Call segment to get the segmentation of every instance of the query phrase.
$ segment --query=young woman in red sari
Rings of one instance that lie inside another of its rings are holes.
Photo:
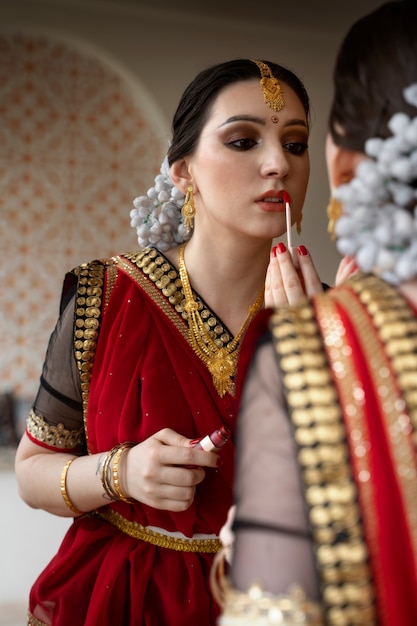
[[[236,411],[234,379],[241,340],[254,313],[263,306],[265,279],[268,302],[291,302],[303,295],[303,286],[312,291],[323,289],[304,247],[300,252],[301,282],[292,265],[282,282],[274,254],[268,276],[272,240],[286,231],[284,194],[291,198],[292,223],[300,221],[309,173],[309,101],[303,85],[293,73],[276,64],[237,59],[201,71],[185,91],[173,120],[173,133],[167,159],[147,196],[136,199],[131,224],[137,228],[141,250],[80,266],[66,276],[59,319],[48,348],[40,384],[16,458],[16,472],[21,496],[30,506],[75,518],[58,552],[31,589],[28,624],[39,626],[138,626],[213,626],[219,611],[209,589],[209,574],[214,554],[220,549],[219,531],[232,499],[235,448],[231,439],[221,451],[195,448],[194,441],[219,429],[234,430]]]
[[[266,624],[413,626],[417,624],[417,151],[417,4],[413,1],[389,2],[352,26],[341,46],[334,73],[335,87],[326,152],[333,200],[329,206],[330,225],[341,253],[349,256],[341,269],[337,287],[286,310],[261,311],[248,333],[241,351],[242,375],[256,345],[244,391],[239,419],[234,528],[235,540],[230,577],[217,579],[217,591],[225,606],[219,626]]]

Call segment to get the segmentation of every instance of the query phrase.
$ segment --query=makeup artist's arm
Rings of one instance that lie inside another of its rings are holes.
[[[297,248],[293,248],[293,258],[284,243],[280,243],[272,249],[270,261],[267,272],[265,287],[265,305],[268,307],[281,307],[295,304],[304,298],[305,296],[310,297],[318,293],[323,292],[324,288],[308,250],[302,245]]]
[[[235,493],[234,545],[231,568],[232,581],[237,588],[245,592],[253,582],[260,582],[265,589],[273,593],[287,592],[290,584],[296,582],[303,586],[309,597],[315,598],[318,594],[313,555],[295,450],[279,372],[270,336],[266,335],[263,342],[257,350],[246,380],[238,421],[237,440],[237,459]]]

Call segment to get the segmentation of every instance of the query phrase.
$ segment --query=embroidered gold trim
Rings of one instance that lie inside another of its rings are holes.
[[[333,626],[343,623],[365,623],[370,626],[376,623],[374,600],[366,545],[357,502],[357,491],[351,470],[340,408],[331,377],[324,347],[311,304],[307,303],[299,307],[279,310],[271,317],[271,327],[275,347],[283,374],[283,380],[292,422],[304,487],[318,570],[320,575],[323,604],[326,617],[326,624]]]
[[[47,624],[45,622],[41,621],[36,618],[29,612],[27,614],[27,622],[28,626],[47,626]]]
[[[55,424],[49,424],[43,416],[36,414],[32,407],[27,418],[27,431],[34,439],[49,446],[62,449],[74,449],[84,445],[84,428],[71,430],[66,428],[63,423]]]
[[[353,288],[370,317],[369,325],[373,325],[385,350],[380,349],[373,341],[369,328],[364,327],[359,336],[362,345],[372,363],[371,373],[376,389],[384,391],[384,395],[378,399],[385,422],[386,437],[390,440],[393,454],[393,462],[398,469],[397,478],[404,504],[404,509],[413,546],[414,560],[417,564],[417,496],[415,488],[416,472],[417,390],[417,320],[413,311],[398,291],[387,283],[371,275],[358,274],[347,283],[345,288],[337,296],[346,308],[353,305],[349,287]],[[396,380],[385,374],[389,370],[394,371]]]
[[[174,537],[160,533],[145,527],[138,523],[128,520],[112,509],[109,509],[97,512],[98,516],[104,519],[125,534],[153,545],[178,551],[206,553],[214,553],[219,552],[222,546],[220,538],[210,539],[192,539]]]
[[[147,293],[189,343],[189,333],[185,303],[181,281],[176,270],[166,258],[155,248],[148,248],[144,250],[128,253],[108,259],[99,260],[84,264],[72,270],[78,278],[74,327],[74,349],[75,357],[80,374],[85,436],[88,445],[87,409],[91,377],[101,320],[102,308],[108,304],[112,289],[117,279],[117,269],[122,270]],[[219,348],[226,347],[233,341],[233,337],[198,296],[194,294],[202,318],[209,334]],[[106,289],[103,295],[106,271]]]
[[[85,435],[88,445],[87,413],[89,390],[100,324],[105,268],[110,265],[112,261],[102,260],[84,264],[72,270],[78,278],[74,325],[74,353],[80,375]]]
[[[274,624],[278,626],[324,626],[322,611],[319,604],[308,599],[300,586],[293,584],[286,594],[275,595],[264,591],[260,584],[253,584],[245,593],[233,587],[229,578],[226,574],[226,556],[229,548],[225,545],[220,552],[215,555],[210,573],[210,585],[215,600],[222,609],[218,622],[218,626],[255,626]]]
[[[348,623],[376,624],[374,601],[362,526],[356,501],[357,491],[348,465],[348,451],[344,441],[340,410],[326,383],[326,375],[322,370],[326,353],[331,365],[345,415],[346,430],[353,445],[351,459],[359,477],[359,487],[365,507],[373,498],[367,450],[369,440],[362,415],[362,386],[351,374],[351,352],[339,310],[346,310],[368,362],[375,389],[380,393],[379,401],[394,464],[399,468],[397,479],[401,489],[414,555],[417,563],[417,497],[415,493],[415,453],[417,418],[417,321],[413,311],[395,288],[373,276],[358,273],[340,288],[314,298],[314,307],[326,340],[326,348],[321,344],[320,333],[315,321],[312,307],[308,304],[296,309],[277,313],[271,323],[281,367],[299,451],[299,458],[306,490],[306,497],[316,548],[317,559],[322,581],[322,593],[329,624]],[[372,508],[365,513],[371,553],[378,550],[376,533],[372,533],[374,518]],[[341,541],[334,543],[336,526]],[[352,297],[352,290],[357,294],[358,299]]]
[[[114,262],[138,284],[139,284],[166,315],[187,341],[192,348],[189,337],[188,314],[185,308],[186,300],[182,291],[182,284],[177,271],[165,257],[157,250],[152,247],[139,252],[129,253],[114,257]],[[233,341],[233,337],[209,308],[205,304],[199,296],[193,291],[194,298],[198,304],[198,310],[208,333],[219,349],[225,348]]]

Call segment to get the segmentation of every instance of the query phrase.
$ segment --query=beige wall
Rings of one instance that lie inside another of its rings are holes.
[[[204,18],[181,12],[154,10],[141,6],[140,0],[133,5],[122,2],[78,0],[0,0],[0,32],[20,32],[34,34],[45,34],[72,44],[100,58],[134,84],[144,90],[160,121],[162,141],[168,141],[170,120],[183,89],[196,73],[207,65],[233,57],[266,58],[284,64],[296,72],[304,82],[311,97],[312,111],[312,126],[310,146],[311,176],[304,212],[303,230],[300,240],[294,235],[295,243],[302,242],[310,249],[323,280],[332,284],[339,257],[326,232],[327,221],[325,211],[329,193],[324,160],[324,144],[327,117],[331,93],[331,71],[338,42],[341,36],[340,32],[329,32],[324,23],[314,28],[300,20],[295,23],[287,24],[282,20],[271,23],[267,11],[256,12],[256,20],[225,19],[219,14]],[[133,230],[129,229],[128,212],[130,208],[126,206],[126,231],[120,239],[124,242],[127,236],[136,241]],[[32,366],[40,368],[43,358],[43,350],[36,349],[36,355],[32,355]],[[153,178],[146,187],[132,191],[132,197],[145,193]],[[85,257],[80,262],[96,255],[96,251],[85,250]],[[46,336],[37,338],[46,346]],[[57,284],[56,299],[60,296]],[[48,215],[48,221],[55,218]]]

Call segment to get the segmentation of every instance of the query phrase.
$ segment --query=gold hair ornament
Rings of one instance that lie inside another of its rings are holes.
[[[184,204],[181,211],[183,218],[183,223],[185,228],[188,233],[192,230],[193,224],[193,220],[196,214],[195,204],[194,203],[193,188],[190,184],[187,188]]]
[[[270,108],[277,112],[278,112],[283,108],[285,104],[280,83],[273,75],[269,66],[261,61],[254,61],[260,70],[261,74],[261,78],[260,83],[265,102]]]
[[[187,312],[188,318],[190,342],[195,353],[206,365],[212,375],[214,386],[219,396],[223,397],[227,391],[233,393],[233,379],[236,369],[239,351],[239,342],[251,320],[263,304],[264,296],[264,287],[262,287],[254,303],[250,306],[248,314],[242,326],[234,338],[227,346],[219,347],[209,334],[198,310],[198,304],[194,299],[184,259],[185,243],[179,248],[178,264],[185,300],[184,310]]]

